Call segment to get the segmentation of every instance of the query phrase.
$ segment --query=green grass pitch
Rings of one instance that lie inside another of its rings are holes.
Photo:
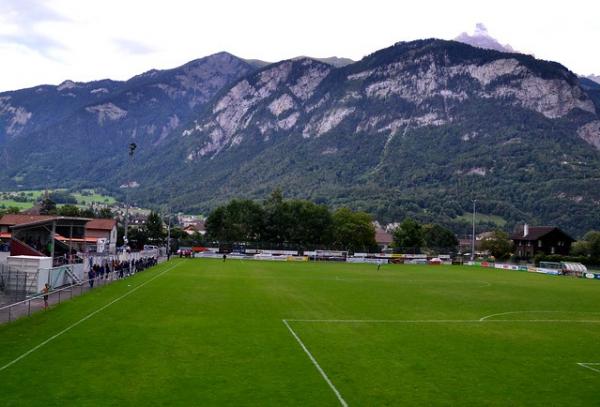
[[[600,282],[519,272],[451,266],[384,265],[378,273],[376,265],[329,263],[292,263],[228,260],[177,259],[144,272],[0,328],[0,406],[168,406],[242,406],[392,406],[403,405],[518,406],[587,406],[600,405]]]

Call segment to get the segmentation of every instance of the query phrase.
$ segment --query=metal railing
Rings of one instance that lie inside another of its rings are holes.
[[[123,279],[138,273],[125,271],[121,273],[117,271],[112,271],[100,276],[95,277],[92,282],[89,278],[89,273],[85,273],[83,282],[75,283],[52,290],[45,294],[43,293],[36,294],[21,301],[0,307],[0,324],[9,323],[19,318],[27,316],[31,316],[32,313],[52,308],[52,307],[72,298],[83,294],[91,290],[110,284],[115,281]],[[159,263],[167,259],[162,258],[158,260]],[[43,299],[47,296],[47,300]]]
[[[0,264],[0,305],[9,301],[18,301],[25,298],[29,292],[29,294],[36,291],[35,286],[39,273],[29,273],[15,269],[14,267]]]

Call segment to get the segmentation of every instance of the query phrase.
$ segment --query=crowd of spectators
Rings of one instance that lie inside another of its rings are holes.
[[[120,261],[115,259],[111,260],[104,260],[99,264],[93,264],[88,273],[88,278],[89,286],[93,287],[96,280],[113,279],[122,279],[144,270],[157,264],[157,257],[143,257],[136,260],[124,261]]]

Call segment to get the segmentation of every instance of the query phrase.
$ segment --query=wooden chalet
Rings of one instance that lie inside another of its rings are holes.
[[[559,228],[552,226],[531,226],[525,225],[521,230],[511,235],[511,240],[513,241],[516,255],[521,258],[531,258],[538,254],[543,254],[550,255],[554,254],[561,255],[568,255],[570,252],[571,245],[575,240]]]

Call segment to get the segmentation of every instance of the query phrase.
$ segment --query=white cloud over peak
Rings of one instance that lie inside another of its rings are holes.
[[[483,23],[477,23],[474,31],[472,35],[464,32],[455,38],[456,41],[462,42],[476,47],[495,50],[503,52],[516,52],[508,43],[503,45],[497,40],[490,35],[486,27]]]

